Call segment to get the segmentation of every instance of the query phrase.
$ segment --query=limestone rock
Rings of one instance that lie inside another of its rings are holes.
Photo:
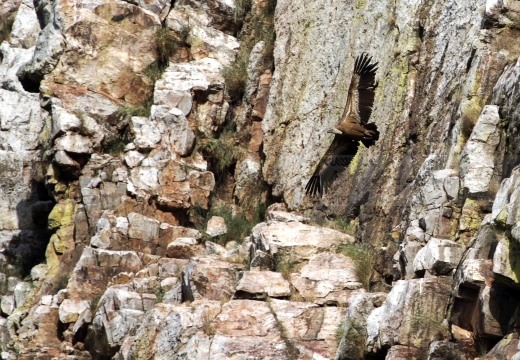
[[[66,299],[60,304],[59,313],[59,318],[62,323],[66,324],[71,323],[75,323],[78,319],[84,312],[91,322],[92,315],[90,310],[90,306],[88,301],[84,300],[76,300]]]
[[[308,225],[297,222],[284,223],[278,222],[257,224],[252,232],[252,240],[254,251],[259,250],[269,254],[272,258],[275,254],[278,262],[283,260],[291,264],[296,264],[301,263],[311,258],[312,256],[321,252],[334,251],[337,245],[354,241],[353,237],[335,230]]]
[[[171,258],[188,259],[192,258],[198,253],[202,253],[203,249],[202,245],[198,245],[197,239],[193,238],[178,238],[169,244],[166,251],[166,255]]]
[[[307,264],[298,272],[291,275],[290,281],[304,299],[313,299],[312,302],[321,305],[344,305],[348,304],[348,299],[359,290],[362,286],[357,277],[355,271],[355,266],[351,259],[341,254],[335,254],[326,252],[317,254],[312,256]]]
[[[506,278],[513,282],[518,284],[520,281],[520,275],[518,271],[518,267],[517,262],[520,261],[518,257],[520,254],[520,244],[507,238],[501,239],[496,248],[493,258],[493,272]]]
[[[306,223],[310,221],[310,219],[303,216],[292,213],[281,211],[273,210],[269,211],[269,209],[266,214],[267,216],[267,220],[275,221],[280,222],[295,222]]]
[[[299,357],[303,359],[324,358],[331,359],[336,351],[337,345],[335,336],[338,326],[345,315],[345,309],[334,307],[317,307],[315,304],[302,302],[291,302],[284,300],[272,299],[270,305],[273,312],[282,325],[285,330],[285,335],[289,341],[296,347],[299,353]]]
[[[376,352],[383,347],[398,345],[408,345],[412,340],[416,347],[426,349],[431,340],[442,327],[444,313],[451,288],[451,279],[444,277],[436,277],[427,279],[399,280],[393,287],[382,306],[372,311],[367,320],[367,349],[369,353]]]
[[[364,354],[365,350],[365,346],[367,318],[372,311],[382,305],[386,297],[385,293],[370,293],[360,292],[352,296],[349,300],[349,304],[343,322],[343,329],[340,342],[336,354],[335,360],[355,360]]]
[[[472,194],[485,192],[488,190],[489,182],[493,173],[496,149],[500,141],[500,135],[497,129],[498,123],[500,119],[497,106],[490,105],[485,106],[461,155],[460,163],[461,175],[464,181],[464,186]]]
[[[35,46],[40,32],[40,25],[37,18],[33,2],[27,0],[22,2],[19,7],[11,30],[11,36],[9,43],[14,47],[22,47],[27,49]]]
[[[214,237],[227,233],[227,227],[223,217],[217,216],[212,216],[207,223],[206,232],[209,236]]]
[[[272,297],[287,297],[291,295],[290,286],[289,282],[283,278],[280,273],[265,271],[252,270],[243,272],[242,276],[236,287],[234,298],[251,299],[263,299],[267,296]]]
[[[238,279],[238,271],[243,269],[241,265],[218,260],[214,257],[206,257],[204,258],[192,259],[184,269],[182,274],[183,294],[183,298],[190,301],[202,299],[215,300],[221,301],[231,298],[235,292]]]
[[[434,275],[442,275],[449,274],[449,272],[457,267],[465,249],[462,245],[449,240],[446,240],[431,238],[426,246],[419,251],[416,256],[413,263],[414,268],[414,272],[425,270]]]
[[[0,308],[2,312],[2,314],[4,314],[8,316],[12,314],[15,309],[15,303],[14,296],[12,295],[3,295],[0,300]]]

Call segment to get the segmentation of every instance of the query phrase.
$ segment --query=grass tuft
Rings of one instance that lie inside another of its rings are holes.
[[[225,80],[226,90],[230,98],[233,103],[237,103],[241,101],[244,95],[248,77],[247,70],[249,60],[249,56],[250,50],[245,48],[242,50],[240,50],[235,59],[230,65],[222,70],[222,74]]]
[[[377,255],[376,251],[368,244],[365,243],[361,244],[342,244],[338,246],[338,251],[352,260],[354,264],[356,274],[364,289],[368,291],[370,290],[370,280],[373,269],[376,263]]]
[[[162,69],[166,68],[169,64],[169,57],[173,56],[179,44],[173,38],[170,31],[167,27],[161,27],[155,34],[155,49],[157,61],[158,66]]]
[[[263,211],[264,207],[261,205],[257,205],[254,214],[249,218],[242,212],[238,212],[234,214],[231,207],[222,205],[214,207],[208,212],[207,219],[211,218],[213,216],[221,216],[225,221],[227,228],[226,234],[220,235],[214,239],[218,244],[224,245],[230,241],[236,241],[240,244],[246,236],[250,234],[253,227],[258,223],[263,221]]]
[[[216,332],[212,324],[212,318],[211,314],[207,311],[204,311],[202,318],[203,325],[202,329],[205,334],[209,336],[213,336]]]

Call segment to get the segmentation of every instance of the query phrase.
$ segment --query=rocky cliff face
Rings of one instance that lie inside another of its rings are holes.
[[[491,359],[520,358],[518,343],[520,227],[520,106],[520,6],[517,1],[432,1],[382,0],[329,1],[215,0],[207,1],[11,0],[0,3],[0,209],[0,346],[3,359],[254,359],[411,359]],[[371,149],[363,148],[323,201],[303,196],[306,182],[331,140],[326,130],[336,124],[344,107],[355,56],[367,51],[379,64],[373,118],[382,136]]]

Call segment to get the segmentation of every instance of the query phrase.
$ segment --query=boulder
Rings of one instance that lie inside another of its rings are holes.
[[[291,283],[304,299],[312,299],[311,301],[320,305],[336,305],[340,306],[348,304],[348,299],[363,287],[357,276],[355,270],[355,266],[351,259],[341,254],[327,253],[317,253],[309,259],[309,262],[298,272],[291,273],[290,279]]]
[[[425,247],[418,251],[413,262],[413,269],[415,273],[425,270],[434,275],[444,275],[448,274],[457,267],[464,252],[465,246],[449,240],[444,240],[435,238],[431,238]]]
[[[236,287],[236,291],[233,298],[244,299],[265,299],[267,296],[272,297],[289,297],[291,294],[289,282],[283,278],[281,274],[276,272],[252,270],[243,272],[241,277]]]
[[[337,246],[344,243],[354,242],[354,237],[331,229],[308,225],[297,222],[291,222],[287,223],[279,222],[270,222],[256,225],[253,230],[251,239],[253,244],[253,251],[259,250],[267,254],[279,263],[283,261],[293,265],[305,262],[315,255],[322,252],[335,252]]]
[[[194,238],[188,238],[178,238],[168,245],[166,252],[166,256],[173,258],[185,259],[189,259],[193,257],[197,254],[203,252],[203,246],[198,244],[197,240]]]
[[[74,323],[78,320],[79,316],[83,315],[84,312],[87,318],[91,321],[92,316],[89,302],[86,300],[76,300],[66,299],[59,305],[59,319],[63,324]]]
[[[215,237],[227,233],[227,227],[224,218],[223,218],[219,216],[212,216],[207,223],[206,232],[210,237]]]
[[[445,277],[436,277],[427,279],[399,280],[393,287],[382,306],[372,311],[367,320],[367,336],[366,345],[369,353],[376,353],[383,348],[398,345],[408,346],[411,342],[424,353],[431,340],[439,336],[446,336],[447,330],[443,322],[444,314],[451,291],[451,278]]]

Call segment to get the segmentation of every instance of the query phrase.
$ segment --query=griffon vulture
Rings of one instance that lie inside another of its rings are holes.
[[[353,74],[349,89],[345,110],[338,125],[326,132],[335,134],[332,143],[320,161],[305,188],[307,194],[314,196],[322,196],[323,192],[327,190],[340,172],[348,166],[358,150],[360,140],[366,148],[375,144],[379,137],[377,126],[373,123],[368,123],[372,110],[376,88],[375,79],[377,62],[371,63],[373,58],[364,53],[356,58]]]

